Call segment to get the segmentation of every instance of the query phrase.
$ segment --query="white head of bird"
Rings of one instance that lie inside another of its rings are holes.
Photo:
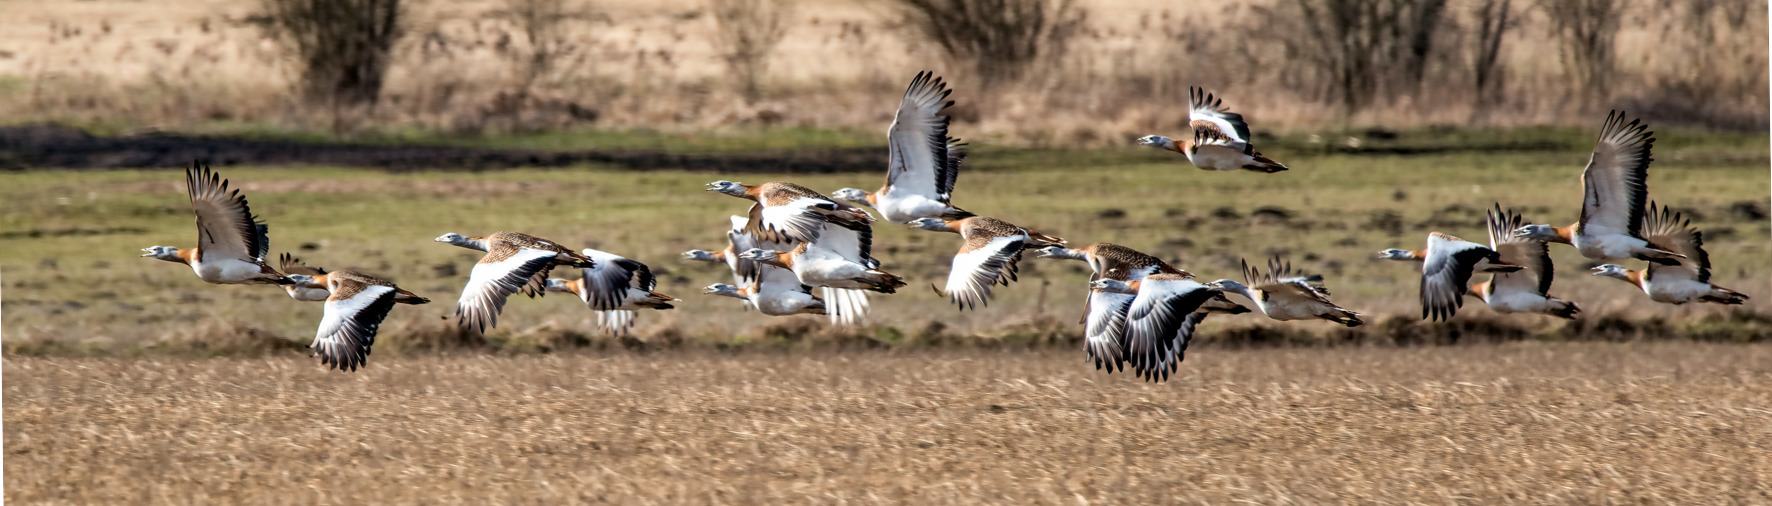
[[[1204,284],[1207,288],[1215,290],[1231,292],[1244,292],[1247,288],[1239,282],[1228,279],[1222,279]]]
[[[919,218],[906,224],[913,228],[934,231],[950,231],[946,222],[937,218]]]
[[[547,280],[546,290],[552,292],[569,292],[571,291],[568,280],[555,278],[552,278]]]
[[[177,262],[181,261],[178,257],[180,249],[175,247],[163,246],[157,245],[141,249],[144,253],[141,257],[152,257],[158,259]]]
[[[1164,149],[1174,149],[1175,145],[1174,141],[1167,137],[1159,135],[1146,135],[1135,140],[1139,145],[1148,146]]]
[[[706,184],[706,190],[719,192],[727,195],[740,197],[747,196],[747,192],[745,188],[742,184],[731,181],[722,180]]]
[[[740,298],[746,298],[734,285],[721,283],[717,283],[704,287],[703,294],[719,295]]]
[[[765,262],[776,261],[781,254],[779,251],[766,250],[759,248],[752,248],[740,254],[739,257],[743,259]]]
[[[832,193],[831,196],[835,198],[853,203],[867,205],[867,192],[863,190],[854,188],[843,188]]]
[[[703,250],[696,249],[683,252],[682,256],[684,260],[693,261],[701,261],[712,262],[718,260],[713,253]]]
[[[1592,268],[1592,275],[1611,277],[1629,281],[1629,272],[1625,267],[1613,264],[1603,264]]]
[[[1513,232],[1516,237],[1536,240],[1553,241],[1561,239],[1555,228],[1548,225],[1538,225],[1527,225],[1520,227]]]
[[[1378,259],[1393,260],[1413,260],[1413,255],[1410,251],[1392,248],[1379,251],[1377,257]]]
[[[454,245],[460,247],[484,251],[489,251],[489,246],[484,238],[474,238],[466,237],[460,234],[452,233],[447,233],[435,239],[433,241]]]
[[[1124,293],[1131,294],[1137,292],[1128,283],[1117,280],[1109,279],[1099,279],[1090,283],[1090,289],[1105,292]]]

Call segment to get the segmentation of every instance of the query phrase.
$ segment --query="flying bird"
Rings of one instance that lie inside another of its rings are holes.
[[[1223,279],[1207,284],[1211,288],[1242,295],[1250,299],[1260,312],[1272,319],[1281,321],[1311,319],[1324,319],[1349,327],[1355,327],[1364,324],[1358,313],[1341,307],[1331,301],[1321,275],[1293,275],[1290,264],[1276,257],[1268,261],[1268,272],[1264,273],[1242,261],[1242,267],[1247,285],[1233,280]]]
[[[869,225],[874,219],[864,210],[838,202],[802,186],[785,182],[770,182],[759,185],[750,185],[729,181],[716,181],[707,185],[707,190],[754,201],[749,213],[745,233],[763,241],[780,242],[809,242],[817,240],[827,221],[847,226]]]
[[[666,310],[674,307],[671,303],[680,299],[655,291],[657,280],[646,265],[620,256],[593,249],[584,249],[581,253],[595,260],[596,266],[581,270],[579,279],[548,279],[547,291],[571,293],[596,312],[599,327],[610,335],[622,336],[633,326],[636,311],[642,309]]]
[[[1173,266],[1154,256],[1121,245],[1110,243],[1094,243],[1080,248],[1072,249],[1057,245],[1042,247],[1038,258],[1067,259],[1085,261],[1091,268],[1091,282],[1108,275],[1123,282],[1137,281],[1147,275],[1159,273],[1170,273],[1192,278],[1193,274]],[[1202,306],[1202,311],[1211,313],[1240,314],[1251,312],[1248,308],[1229,300],[1221,293],[1215,293],[1214,297]]]
[[[281,285],[292,298],[299,301],[318,302],[326,300],[330,295],[326,278],[327,271],[322,268],[307,265],[300,260],[285,252],[280,257],[279,267],[293,283],[288,285]]]
[[[733,274],[733,286],[746,286],[757,276],[756,262],[739,259],[739,254],[752,248],[763,247],[759,241],[744,232],[750,219],[739,216],[730,216],[731,227],[727,232],[728,245],[721,250],[710,251],[697,249],[683,252],[683,259],[691,261],[716,262],[725,263]],[[786,249],[786,247],[771,243],[764,249]],[[747,309],[751,307],[747,301],[745,306]]]
[[[840,250],[827,243],[802,242],[792,250],[786,252],[754,248],[741,254],[741,258],[793,271],[802,283],[811,286],[874,291],[884,293],[893,293],[905,284],[902,278],[880,270],[868,267],[863,258],[849,253],[854,250]]]
[[[965,151],[959,140],[948,137],[950,118],[940,113],[954,103],[946,99],[951,92],[938,76],[926,71],[918,74],[907,89],[888,133],[889,163],[886,183],[879,191],[870,193],[856,188],[845,188],[833,193],[834,197],[859,205],[874,208],[886,221],[897,224],[907,224],[914,219],[939,217],[951,207],[951,195]]]
[[[1451,318],[1463,304],[1463,296],[1469,292],[1469,280],[1475,272],[1515,272],[1523,267],[1502,262],[1498,252],[1488,247],[1439,232],[1431,232],[1427,240],[1427,247],[1423,250],[1386,249],[1379,253],[1379,258],[1394,260],[1419,260],[1423,262],[1420,295],[1424,317],[1439,321]]]
[[[824,300],[810,292],[811,287],[801,284],[791,270],[765,265],[760,268],[759,276],[749,285],[742,287],[726,284],[714,284],[704,288],[704,293],[743,299],[763,314],[773,316],[784,316],[800,314],[828,315]]]
[[[1222,101],[1203,89],[1190,87],[1190,121],[1191,135],[1179,141],[1160,135],[1147,135],[1136,140],[1139,144],[1182,153],[1198,169],[1223,171],[1246,170],[1269,173],[1288,170],[1287,166],[1266,157],[1256,151],[1250,141],[1250,130],[1242,116],[1223,107]]]
[[[955,233],[962,236],[964,242],[953,260],[945,290],[939,290],[962,309],[974,309],[980,305],[988,305],[993,285],[1000,284],[1006,286],[1017,279],[1017,265],[1024,249],[1066,244],[1063,239],[1035,232],[997,219],[977,215],[955,208],[939,218],[920,218],[909,223],[914,228]]]
[[[1680,255],[1678,263],[1673,265],[1650,263],[1645,271],[1630,270],[1616,264],[1606,264],[1595,267],[1592,274],[1620,279],[1637,286],[1654,301],[1676,305],[1692,302],[1703,302],[1730,305],[1744,304],[1750,296],[1711,283],[1711,268],[1707,252],[1703,248],[1702,233],[1691,225],[1681,214],[1651,202],[1645,224],[1644,237],[1656,244],[1663,244]]]
[[[1091,288],[1096,290],[1136,295],[1126,312],[1125,359],[1138,376],[1149,381],[1162,382],[1178,369],[1196,327],[1208,314],[1199,311],[1201,305],[1211,298],[1217,289],[1177,274],[1157,273],[1129,283],[1107,278],[1092,281]]]
[[[1499,255],[1500,261],[1523,267],[1519,271],[1494,273],[1489,281],[1476,284],[1470,288],[1471,294],[1480,297],[1493,310],[1499,313],[1539,313],[1574,320],[1581,310],[1575,302],[1550,297],[1549,293],[1554,277],[1554,267],[1546,241],[1514,235],[1513,231],[1519,228],[1525,221],[1521,216],[1497,205],[1487,213],[1490,245]]]
[[[265,258],[269,251],[268,227],[251,212],[246,199],[224,179],[204,164],[194,162],[186,170],[187,191],[195,215],[198,232],[197,246],[188,250],[167,246],[153,246],[142,249],[145,257],[186,264],[205,282],[216,284],[268,284],[287,285],[295,283],[267,264]]]
[[[1516,234],[1522,237],[1572,245],[1585,257],[1601,261],[1634,258],[1667,265],[1679,265],[1681,255],[1644,238],[1643,215],[1648,192],[1646,181],[1654,137],[1638,119],[1631,119],[1627,124],[1625,113],[1614,111],[1608,115],[1582,178],[1584,196],[1579,221],[1568,226],[1530,225],[1517,228]]]
[[[395,304],[425,304],[430,300],[398,287],[394,283],[349,269],[341,269],[324,274],[324,285],[329,294],[324,301],[324,313],[315,338],[310,347],[323,363],[331,368],[352,371],[364,365],[380,326]]]
[[[483,333],[487,327],[496,327],[498,317],[510,294],[520,291],[531,297],[543,295],[547,286],[548,273],[556,266],[591,268],[597,265],[590,257],[561,246],[556,242],[517,232],[498,232],[487,236],[470,238],[452,232],[439,237],[434,241],[487,252],[472,269],[454,314],[460,326]]]
[[[855,323],[866,310],[866,297],[864,291],[824,289],[826,295],[835,295],[842,303],[837,311],[827,311],[825,299],[812,293],[812,287],[804,285],[793,271],[744,258],[742,254],[752,249],[772,251],[793,250],[797,243],[763,241],[745,232],[750,220],[745,217],[731,216],[731,228],[727,233],[728,245],[725,249],[712,253],[696,249],[684,253],[685,258],[692,260],[726,262],[735,279],[732,284],[714,284],[705,288],[704,293],[741,299],[747,309],[755,308],[767,316],[783,316],[801,314],[830,315],[836,325]],[[854,239],[859,249],[859,232],[844,230],[854,236],[845,234],[844,238]]]

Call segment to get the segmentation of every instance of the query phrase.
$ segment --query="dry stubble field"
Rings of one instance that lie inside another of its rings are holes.
[[[1090,371],[1076,352],[874,351],[841,354],[713,353],[426,356],[378,361],[358,375],[330,374],[290,355],[250,359],[4,359],[7,502],[227,504],[250,503],[782,503],[786,502],[1215,503],[1407,502],[1412,503],[1761,503],[1772,501],[1772,346],[1685,343],[1517,343],[1452,347],[1196,350],[1173,383],[1155,385]]]

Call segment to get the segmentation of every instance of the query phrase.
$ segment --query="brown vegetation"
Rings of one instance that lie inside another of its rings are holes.
[[[942,18],[946,25],[907,23],[902,9],[858,3],[809,0],[787,12],[777,51],[735,51],[702,0],[597,1],[594,10],[557,0],[484,1],[411,5],[408,35],[393,47],[376,110],[347,112],[346,126],[360,130],[418,128],[471,133],[579,126],[689,130],[752,123],[877,131],[891,112],[896,91],[917,71],[932,67],[955,84],[963,136],[1026,144],[1123,145],[1136,134],[1175,126],[1184,115],[1187,85],[1202,85],[1223,91],[1229,104],[1249,116],[1259,130],[1282,131],[1368,123],[1397,127],[1466,123],[1588,125],[1596,112],[1623,105],[1656,121],[1750,130],[1765,128],[1767,115],[1766,24],[1764,0],[1710,0],[1702,2],[1549,2],[1496,2],[1492,0],[1269,0],[1208,7],[1117,0],[1008,2],[1015,5],[1071,5],[1037,19]],[[244,124],[330,132],[334,111],[303,106],[293,93],[296,63],[252,25],[263,13],[254,0],[209,0],[168,7],[52,2],[16,6],[0,22],[0,105],[9,122],[45,120],[111,128],[222,128]],[[1038,33],[1068,33],[1061,43],[1023,44]],[[929,5],[995,5],[975,0],[931,0]],[[1561,6],[1602,5],[1615,7],[1564,12]],[[965,58],[944,64],[949,44]],[[784,62],[747,74],[761,61]]]
[[[988,87],[1009,83],[1021,77],[1034,65],[1054,61],[1087,22],[1087,11],[1079,8],[1073,0],[898,0],[908,24],[915,27],[920,38],[935,42],[955,66],[967,67]]]
[[[1191,350],[1180,377],[1160,386],[1088,369],[1079,351],[798,354],[601,354],[509,357],[453,356],[377,361],[358,374],[331,373],[292,352],[262,359],[5,359],[5,498],[10,502],[173,504],[224,503],[791,503],[795,502],[984,503],[1752,503],[1766,500],[1772,478],[1771,415],[1772,347],[1668,343],[1472,346],[1395,349]]]
[[[404,11],[401,0],[264,0],[265,26],[298,62],[300,92],[312,105],[348,106],[373,105],[379,100],[394,45],[403,33]]]
[[[761,98],[761,86],[767,72],[769,60],[785,35],[787,18],[792,6],[785,0],[710,0],[710,10],[716,22],[716,43],[731,78],[738,87],[738,91],[747,103],[753,103]]]

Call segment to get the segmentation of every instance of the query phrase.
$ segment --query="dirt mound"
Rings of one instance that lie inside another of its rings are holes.
[[[676,169],[716,172],[784,172],[805,173],[870,172],[884,170],[886,148],[825,148],[716,154],[688,154],[633,150],[589,151],[552,151],[409,145],[338,144],[224,137],[189,136],[160,133],[101,138],[73,128],[49,125],[0,126],[0,171],[48,168],[79,169],[179,167],[199,158],[217,166],[305,164],[372,168],[388,170],[493,170],[520,167],[555,167],[589,163],[606,164],[635,170]]]

